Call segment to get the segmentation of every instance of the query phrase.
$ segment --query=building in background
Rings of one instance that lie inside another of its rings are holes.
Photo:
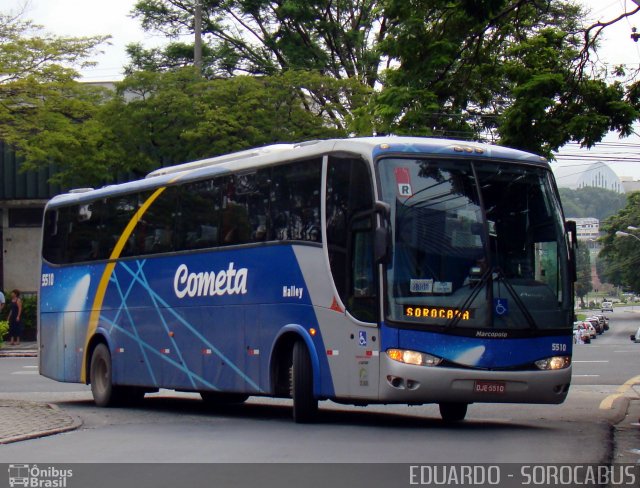
[[[595,218],[569,218],[566,220],[572,220],[576,222],[577,232],[577,239],[584,242],[591,243],[598,239],[600,231],[599,226],[599,219]]]
[[[552,165],[552,167],[558,186],[575,190],[587,187],[601,188],[619,193],[625,193],[625,189],[618,175],[604,162],[598,162],[588,165]]]
[[[17,288],[27,294],[37,292],[39,280],[41,229],[43,210],[47,200],[62,191],[61,187],[48,183],[55,169],[51,167],[37,172],[20,171],[20,162],[12,149],[0,141],[0,289],[7,291]]]
[[[640,180],[635,180],[630,176],[621,176],[620,179],[626,194],[627,193],[631,193],[635,192],[640,191]]]

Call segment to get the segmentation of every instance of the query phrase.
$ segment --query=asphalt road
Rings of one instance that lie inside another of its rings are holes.
[[[291,422],[291,401],[252,398],[245,405],[207,409],[197,395],[164,391],[147,397],[141,408],[99,409],[93,405],[89,389],[82,385],[60,384],[38,376],[35,358],[0,358],[0,398],[51,402],[82,419],[83,425],[79,430],[59,435],[0,446],[0,462],[59,463],[127,462],[176,463],[184,462],[227,463],[249,462],[344,463],[523,463],[608,463],[612,456],[612,422],[620,420],[619,398],[638,393],[624,383],[640,374],[640,344],[631,343],[629,336],[640,325],[640,314],[618,311],[611,315],[611,329],[590,344],[576,346],[574,353],[574,377],[568,400],[560,406],[536,405],[471,405],[465,422],[453,426],[441,423],[436,406],[411,407],[393,406],[347,407],[323,401],[319,423],[311,425],[298,425]]]

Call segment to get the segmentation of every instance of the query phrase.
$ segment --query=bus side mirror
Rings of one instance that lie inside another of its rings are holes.
[[[577,260],[576,249],[578,244],[577,237],[577,226],[575,221],[565,221],[565,231],[569,236],[569,253],[570,253],[569,257],[570,277],[573,282],[577,282]]]
[[[376,264],[384,263],[388,260],[391,246],[390,229],[390,222],[391,208],[389,204],[380,201],[376,201],[374,210],[375,214],[379,216],[375,231],[374,256]]]

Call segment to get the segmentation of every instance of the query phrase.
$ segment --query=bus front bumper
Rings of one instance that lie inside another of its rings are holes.
[[[436,366],[418,366],[401,363],[381,356],[380,399],[381,403],[403,403],[414,404],[452,402],[475,403],[521,403],[558,404],[564,401],[568,393],[571,377],[571,366],[560,370],[494,371]]]

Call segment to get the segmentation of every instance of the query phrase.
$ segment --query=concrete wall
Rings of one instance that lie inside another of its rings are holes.
[[[40,271],[40,247],[42,231],[40,227],[9,227],[9,218],[6,206],[2,213],[2,264],[3,274],[0,288],[7,291],[18,288],[21,292],[32,293],[38,291]]]

